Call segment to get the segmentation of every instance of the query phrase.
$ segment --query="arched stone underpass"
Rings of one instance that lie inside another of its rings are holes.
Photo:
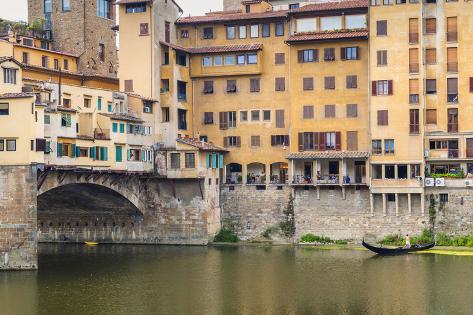
[[[43,242],[78,242],[89,241],[112,242],[130,242],[137,241],[144,217],[142,212],[129,200],[117,192],[107,187],[95,184],[68,184],[51,189],[38,196],[38,241]]]

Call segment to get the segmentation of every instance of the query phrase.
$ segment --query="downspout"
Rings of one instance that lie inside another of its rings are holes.
[[[367,73],[368,83],[367,89],[368,109],[368,133],[367,131],[368,139],[368,153],[369,151],[368,160],[368,164],[365,175],[370,189],[371,194],[371,165],[372,145],[371,122],[371,102],[372,98],[371,93],[371,64],[370,66],[371,58],[371,42],[370,37],[371,39],[371,33],[369,25],[370,25],[370,5],[368,5],[367,23],[368,33],[368,52],[367,69],[368,75]]]
[[[151,3],[149,13],[150,11],[150,28],[152,33],[151,36],[150,51],[151,63],[151,67],[150,72],[151,70],[150,80],[150,84],[151,98],[154,98],[155,95],[153,81],[154,83],[154,56],[153,52],[154,50],[155,40],[154,35],[155,37],[154,27],[153,10],[153,6]],[[158,42],[159,44],[159,40],[158,38]],[[160,72],[158,75],[160,76]]]

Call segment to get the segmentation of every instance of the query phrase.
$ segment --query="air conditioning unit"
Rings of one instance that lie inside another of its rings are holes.
[[[425,186],[428,187],[433,187],[435,184],[435,180],[432,178],[425,178]]]
[[[445,185],[445,178],[438,178],[436,179],[435,180],[435,186],[440,187],[444,187]]]
[[[473,180],[465,180],[465,186],[468,187],[473,187]]]
[[[429,150],[424,150],[424,158],[428,158],[429,156]]]

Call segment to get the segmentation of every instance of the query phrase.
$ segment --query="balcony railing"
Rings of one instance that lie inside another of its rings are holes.
[[[419,34],[417,33],[409,33],[409,43],[412,44],[417,44],[419,41]]]
[[[308,177],[309,176],[299,175],[294,175],[292,183],[295,185],[307,185],[312,184],[312,178]]]
[[[276,175],[272,175],[270,179],[270,184],[286,184],[287,182],[286,178],[281,178],[281,177]]]
[[[449,149],[448,152],[448,158],[458,158],[459,156],[459,150],[457,149]]]
[[[94,131],[94,138],[97,140],[110,140],[110,129],[102,129],[96,128]]]
[[[247,184],[254,185],[265,184],[266,182],[266,176],[264,175],[247,175]]]
[[[419,71],[419,64],[417,63],[410,63],[409,66],[409,72],[412,73],[418,73]]]
[[[242,177],[241,173],[231,173],[231,174],[227,176],[226,180],[226,184],[242,184]]]
[[[409,104],[419,104],[419,94],[410,94],[409,97]]]
[[[329,175],[318,175],[317,178],[317,184],[339,184],[340,180],[340,176],[337,174],[333,174]]]
[[[447,42],[457,42],[458,38],[458,33],[456,32],[447,32]]]
[[[458,62],[447,62],[447,71],[450,72],[458,72]]]

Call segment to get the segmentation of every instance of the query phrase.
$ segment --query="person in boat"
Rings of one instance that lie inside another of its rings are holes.
[[[406,234],[406,241],[405,248],[407,249],[411,248],[411,240],[409,234]]]

